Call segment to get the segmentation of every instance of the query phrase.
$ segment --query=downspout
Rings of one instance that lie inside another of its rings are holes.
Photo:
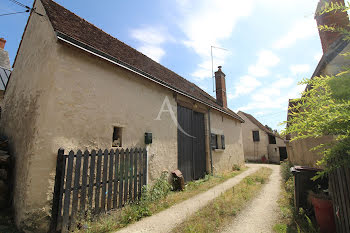
[[[211,144],[212,146],[211,139],[211,130],[210,115],[210,107],[208,110],[208,119],[209,135],[209,145],[210,159],[211,171],[211,175],[213,175],[213,164],[212,155],[212,151]]]
[[[150,184],[149,183],[149,163],[150,149],[150,145],[148,145],[150,144],[146,145],[147,156],[146,157],[146,165],[147,169],[146,176],[146,185]]]

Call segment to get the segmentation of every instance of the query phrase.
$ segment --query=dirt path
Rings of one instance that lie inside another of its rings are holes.
[[[248,165],[250,168],[246,171],[220,184],[205,192],[180,203],[173,206],[168,209],[150,217],[142,219],[142,220],[125,228],[121,229],[118,233],[128,233],[135,232],[142,233],[149,232],[156,233],[160,232],[162,233],[169,232],[178,224],[182,223],[189,216],[193,214],[198,210],[206,205],[210,201],[217,197],[223,192],[229,189],[240,182],[243,178],[253,173],[258,170],[260,166],[256,165]]]
[[[268,183],[264,186],[258,197],[253,200],[246,208],[239,213],[237,217],[232,224],[225,228],[224,233],[270,233],[274,231],[272,229],[279,216],[279,209],[277,201],[279,197],[280,191],[280,185],[281,179],[279,171],[280,166],[274,165],[265,165],[273,170],[273,172]],[[250,164],[249,166],[254,167],[259,165]]]

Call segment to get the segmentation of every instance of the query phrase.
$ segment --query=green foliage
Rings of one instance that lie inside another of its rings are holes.
[[[293,175],[290,170],[290,168],[294,165],[289,161],[288,160],[284,162],[281,162],[280,168],[280,172],[283,180],[285,182],[287,182],[290,177],[293,177]]]
[[[295,99],[289,109],[290,113],[288,121],[286,122],[288,126],[284,133],[293,135],[293,140],[297,140],[307,138],[318,138],[323,136],[334,135],[334,140],[327,144],[320,144],[312,149],[323,155],[322,159],[317,164],[325,167],[325,172],[318,175],[321,176],[331,171],[335,168],[344,165],[350,167],[350,67],[343,67],[343,70],[335,76],[326,76],[314,77],[310,79],[305,79],[299,84],[306,84],[307,88],[303,93],[301,98]],[[317,15],[328,14],[339,11],[346,12],[349,8],[350,4],[345,5],[338,3],[326,3]],[[319,30],[334,32],[338,32],[342,34],[344,40],[350,41],[350,31],[345,28],[329,26],[330,25],[321,25]],[[350,57],[350,53],[344,53],[343,56]]]
[[[162,173],[161,177],[157,179],[155,183],[151,187],[143,186],[142,191],[141,199],[137,203],[133,203],[133,204],[127,207],[123,213],[121,222],[125,225],[129,224],[129,223],[137,221],[144,217],[151,216],[152,214],[151,208],[151,204],[164,198],[170,193],[172,187],[169,183],[167,177],[167,173]]]
[[[235,163],[232,167],[232,171],[240,171],[241,170],[241,166],[236,164]]]
[[[273,228],[274,232],[279,233],[287,233],[291,232],[296,233],[296,232],[301,233],[319,233],[317,226],[316,221],[314,217],[310,218],[305,212],[302,208],[296,210],[294,206],[294,180],[291,176],[286,182],[281,185],[283,186],[280,197],[278,201],[280,209],[280,217],[279,221]]]

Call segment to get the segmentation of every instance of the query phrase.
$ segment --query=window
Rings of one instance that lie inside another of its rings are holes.
[[[276,137],[272,135],[269,135],[269,144],[276,144]]]
[[[211,134],[211,149],[225,149],[225,136],[223,135]]]
[[[259,132],[260,131],[252,131],[253,135],[253,141],[255,142],[260,141]]]
[[[112,147],[121,147],[122,145],[122,128],[120,127],[113,127],[113,132],[112,143]]]

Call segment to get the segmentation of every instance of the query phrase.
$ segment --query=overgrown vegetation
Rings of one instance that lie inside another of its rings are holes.
[[[350,67],[344,67],[343,71],[333,76],[326,76],[314,77],[309,79],[305,79],[299,84],[307,86],[306,90],[302,93],[302,97],[294,100],[293,105],[289,108],[290,116],[287,122],[288,126],[284,133],[290,134],[293,136],[292,140],[296,140],[308,138],[317,138],[329,135],[333,135],[335,140],[327,144],[321,144],[313,148],[323,155],[318,164],[325,168],[324,172],[318,175],[323,175],[331,171],[340,166],[345,166],[350,167],[350,74]],[[327,25],[323,25],[319,28],[324,31],[339,32],[343,34],[343,40],[350,41],[350,32],[347,28],[334,27]],[[324,9],[317,14],[323,14],[335,11],[341,11],[346,12],[350,7],[337,3],[326,4]],[[346,53],[342,56],[349,57],[350,53]]]
[[[303,209],[296,210],[294,206],[294,179],[291,172],[289,171],[292,164],[289,162],[283,162],[281,165],[281,175],[283,179],[280,197],[278,201],[280,209],[280,217],[279,221],[273,228],[274,232],[279,233],[319,233],[316,222],[313,218],[308,216]]]
[[[171,191],[171,186],[168,182],[166,173],[163,173],[162,175],[152,186],[148,187],[144,186],[141,200],[126,206],[122,209],[113,211],[103,215],[95,217],[85,217],[81,219],[79,225],[81,227],[74,232],[99,233],[103,233],[112,232],[124,227],[129,224],[137,221],[145,217],[150,216],[163,210],[168,208],[173,205],[192,197],[213,187],[218,184],[223,182],[237,175],[246,170],[245,168],[236,167],[233,172],[215,176],[207,175],[204,178],[200,180],[189,182],[186,186],[184,191],[180,192],[175,192]]]
[[[184,222],[174,229],[173,232],[186,232],[190,233],[194,232],[198,233],[205,232],[216,232],[223,228],[227,224],[229,223],[246,204],[250,200],[256,196],[258,192],[267,181],[272,171],[270,168],[262,168],[253,174],[245,178],[236,186],[222,194],[203,208],[198,211]]]

